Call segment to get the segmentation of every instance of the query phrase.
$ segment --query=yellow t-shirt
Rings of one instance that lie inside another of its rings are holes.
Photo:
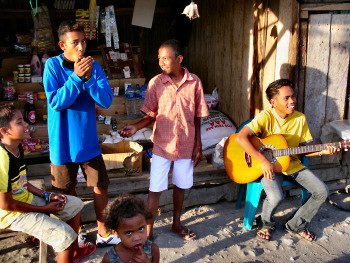
[[[1,162],[0,171],[0,192],[5,193],[12,191],[12,198],[19,201],[30,204],[34,196],[27,190],[27,185],[26,168],[25,164],[23,160],[23,150],[21,145],[19,145],[19,156],[15,156],[10,152],[6,148],[4,145],[0,144],[0,164]],[[22,212],[9,211],[0,209],[0,229],[8,227]]]
[[[312,137],[310,132],[308,126],[305,115],[297,111],[295,111],[284,119],[279,116],[276,112],[275,109],[271,108],[260,113],[248,124],[245,126],[257,136],[262,139],[275,134],[280,134],[284,136],[288,144],[288,147],[297,147],[301,144],[306,143],[312,141]],[[287,170],[282,173],[289,175],[297,172],[306,167],[302,165],[300,160],[297,155],[291,155],[290,158],[290,164]]]

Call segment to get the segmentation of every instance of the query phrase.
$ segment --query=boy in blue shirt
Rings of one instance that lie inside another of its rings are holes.
[[[76,196],[75,186],[77,173],[80,166],[89,186],[94,187],[94,203],[98,227],[97,246],[113,245],[117,244],[119,240],[107,231],[104,225],[103,211],[108,201],[107,192],[109,181],[105,165],[102,157],[97,135],[95,108],[95,104],[103,108],[107,108],[112,104],[113,94],[111,88],[101,67],[92,57],[84,57],[86,46],[86,40],[82,26],[73,21],[63,21],[58,28],[59,46],[63,51],[61,55],[48,59],[45,65],[43,80],[48,103],[48,130],[50,145],[50,153],[52,181],[53,188],[64,193]]]

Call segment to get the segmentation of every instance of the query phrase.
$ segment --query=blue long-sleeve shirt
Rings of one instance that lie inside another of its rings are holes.
[[[90,79],[86,82],[75,74],[73,69],[69,69],[63,66],[64,56],[62,54],[48,59],[45,65],[43,80],[48,106],[48,130],[50,149],[50,159],[53,164],[60,165],[69,162],[81,163],[91,159],[101,154],[101,150],[98,142],[95,111],[95,104],[103,108],[107,108],[111,105],[113,98],[113,94],[106,77],[100,65],[95,61],[93,64],[92,75]]]

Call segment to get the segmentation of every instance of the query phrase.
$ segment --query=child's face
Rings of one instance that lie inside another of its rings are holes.
[[[147,233],[146,226],[147,224],[144,215],[140,214],[137,215],[131,218],[125,218],[119,225],[117,231],[118,236],[121,240],[121,244],[125,246],[125,247],[133,250],[137,250],[141,248],[146,243],[147,239]]]
[[[6,128],[5,138],[7,136],[9,139],[14,140],[18,140],[29,139],[30,137],[30,135],[28,127],[29,125],[23,119],[22,115],[20,111],[16,110],[16,112],[12,119],[9,123],[9,128]]]

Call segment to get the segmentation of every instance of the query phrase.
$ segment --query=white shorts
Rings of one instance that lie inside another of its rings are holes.
[[[151,165],[150,180],[150,185],[149,190],[153,192],[160,192],[164,190],[168,189],[168,175],[171,165],[172,161],[159,156],[153,154],[152,159]],[[172,183],[178,187],[182,189],[190,189],[193,185],[193,164],[192,159],[179,159],[181,160],[174,161],[174,165],[172,175]]]

